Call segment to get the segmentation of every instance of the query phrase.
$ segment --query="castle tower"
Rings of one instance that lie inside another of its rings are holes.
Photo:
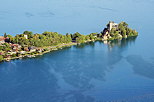
[[[108,23],[107,27],[110,32],[112,29],[112,28],[116,28],[117,29],[118,28],[118,24],[113,22],[114,21],[109,21],[109,25]]]

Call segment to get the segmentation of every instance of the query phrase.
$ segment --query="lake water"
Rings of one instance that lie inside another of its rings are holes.
[[[44,31],[55,31],[64,34],[68,32],[69,33],[79,32],[83,34],[88,34],[92,32],[100,32],[105,26],[108,21],[111,20],[116,22],[125,21],[130,25],[130,27],[135,29],[139,32],[139,36],[136,38],[125,39],[121,41],[114,41],[107,44],[100,42],[93,42],[70,47],[43,55],[35,58],[18,60],[14,60],[7,62],[0,63],[0,102],[106,102],[110,101],[115,102],[154,102],[154,35],[153,31],[154,27],[154,1],[152,0],[99,0],[28,0],[24,1],[20,0],[1,0],[0,7],[0,32],[2,36],[5,32],[12,35],[19,34],[26,30],[32,31],[35,33],[41,33]]]

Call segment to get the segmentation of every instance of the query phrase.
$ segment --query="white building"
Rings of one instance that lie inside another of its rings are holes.
[[[28,39],[28,35],[24,35],[25,38]]]

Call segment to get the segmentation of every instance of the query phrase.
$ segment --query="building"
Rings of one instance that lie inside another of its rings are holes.
[[[5,38],[2,36],[0,36],[0,44],[6,43],[5,42]]]
[[[25,54],[27,52],[25,51],[20,51],[20,54]]]
[[[44,52],[43,51],[43,49],[41,48],[37,48],[36,51],[40,53]]]
[[[19,44],[11,44],[12,50],[17,52],[21,47]]]
[[[25,35],[23,36],[27,39],[28,39],[28,35],[23,34]]]
[[[114,21],[109,21],[109,23],[108,23],[106,28],[103,28],[105,29],[101,32],[103,40],[106,40],[111,38],[110,33],[113,28],[116,28],[114,29],[118,30],[118,24],[113,22]]]
[[[36,47],[34,46],[30,47],[28,47],[29,51],[31,52],[35,52],[36,51]]]
[[[107,28],[103,28],[105,29],[101,32],[102,34],[103,41],[104,40],[106,40],[112,37],[110,35],[109,33],[109,30]]]
[[[1,51],[0,54],[0,55],[4,55],[5,53]]]
[[[118,28],[118,24],[113,22],[114,21],[109,21],[109,23],[107,25],[108,30],[111,31],[113,27],[114,28],[117,29]]]

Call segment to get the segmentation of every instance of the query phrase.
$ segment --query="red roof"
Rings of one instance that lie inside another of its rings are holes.
[[[0,41],[2,41],[6,39],[2,36],[0,36]]]
[[[17,44],[11,44],[11,46],[13,46],[17,47],[19,45]]]

